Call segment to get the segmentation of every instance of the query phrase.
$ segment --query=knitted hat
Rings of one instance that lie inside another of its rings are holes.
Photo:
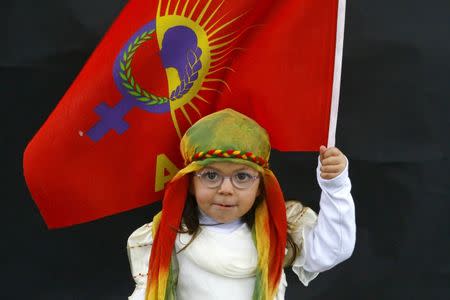
[[[162,213],[153,218],[154,238],[149,267],[147,294],[147,299],[168,299],[175,298],[176,282],[176,271],[173,252],[175,239],[177,233],[175,229],[180,228],[181,221],[190,181],[188,174],[201,169],[211,163],[224,161],[244,164],[257,170],[263,177],[266,197],[256,208],[254,225],[252,229],[258,256],[255,287],[253,299],[273,299],[276,294],[281,274],[285,252],[287,228],[284,199],[278,181],[268,167],[268,162],[270,154],[270,144],[267,132],[253,120],[246,116],[231,109],[226,109],[206,116],[198,121],[187,130],[180,143],[180,150],[185,162],[185,167],[177,173],[168,185],[164,195]]]

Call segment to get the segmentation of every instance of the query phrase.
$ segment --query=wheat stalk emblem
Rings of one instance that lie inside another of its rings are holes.
[[[184,75],[179,86],[172,92],[170,98],[172,99],[176,99],[180,98],[190,90],[194,83],[198,78],[198,73],[202,66],[200,59],[201,50],[198,47],[195,51],[191,49],[186,58],[185,74]]]
[[[139,47],[144,43],[152,38],[151,36],[155,29],[143,32],[141,35],[137,36],[135,40],[129,44],[128,48],[124,52],[122,57],[120,61],[120,70],[119,75],[122,80],[121,84],[126,88],[128,93],[133,96],[139,101],[144,103],[147,105],[157,105],[165,103],[169,101],[170,99],[166,97],[160,97],[155,95],[148,92],[144,89],[136,82],[132,73],[132,69],[131,65],[133,60],[134,55]]]

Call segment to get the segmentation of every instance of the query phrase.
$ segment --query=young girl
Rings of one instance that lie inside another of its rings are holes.
[[[225,109],[202,118],[189,129],[182,139],[180,147],[186,167],[178,172],[166,188],[162,211],[154,217],[153,222],[138,229],[128,238],[128,252],[132,273],[137,285],[129,300],[164,299],[284,299],[285,289],[287,285],[283,267],[290,266],[305,286],[321,272],[331,268],[349,257],[353,251],[355,240],[355,228],[354,205],[350,192],[351,186],[348,176],[347,159],[337,148],[320,147],[319,165],[317,169],[317,180],[322,190],[319,215],[297,202],[291,201],[285,202],[277,180],[269,168],[270,143],[266,131],[251,119],[230,109]]]

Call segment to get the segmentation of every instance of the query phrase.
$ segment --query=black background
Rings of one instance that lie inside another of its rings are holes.
[[[358,227],[356,250],[351,259],[322,274],[305,289],[288,272],[289,282],[286,299],[450,299],[450,178],[449,174],[450,26],[450,1],[360,0],[347,3],[342,82],[336,144],[349,156]],[[25,0],[21,1],[1,1],[0,14],[1,35],[0,68],[2,187],[1,299],[124,299],[134,290],[125,248],[127,237],[135,228],[148,221],[159,208],[157,204],[70,228],[48,231],[29,193],[22,176],[22,154],[26,145],[54,108],[126,1],[98,0],[54,0],[38,1]],[[316,154],[274,152],[272,164],[288,197],[300,199],[317,210],[319,193],[314,176]]]

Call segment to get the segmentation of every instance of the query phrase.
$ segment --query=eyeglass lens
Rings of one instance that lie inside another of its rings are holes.
[[[234,187],[241,189],[246,189],[252,186],[255,180],[259,177],[251,174],[245,171],[238,171],[234,173],[230,176],[225,176],[217,171],[215,170],[206,170],[197,175],[200,179],[202,183],[206,186],[210,188],[216,188],[220,186],[223,182],[225,178],[229,178]]]

